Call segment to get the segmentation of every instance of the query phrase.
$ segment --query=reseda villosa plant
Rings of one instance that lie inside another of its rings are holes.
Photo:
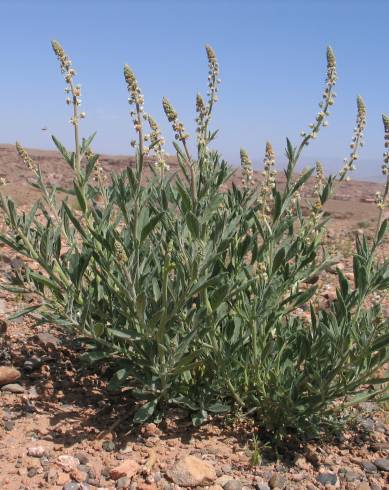
[[[208,98],[196,97],[197,155],[190,154],[187,131],[169,100],[163,97],[163,109],[173,129],[179,172],[170,173],[160,129],[153,117],[144,111],[144,98],[134,73],[126,64],[124,70],[136,139],[132,143],[136,150],[135,166],[107,178],[90,146],[94,136],[80,140],[79,124],[85,113],[79,112],[81,89],[74,81],[75,74],[70,59],[56,40],[52,44],[66,82],[67,103],[71,105],[76,148],[71,153],[53,136],[56,146],[74,173],[73,186],[65,199],[59,199],[56,188],[46,185],[38,163],[33,161],[19,143],[16,150],[34,174],[42,197],[27,214],[17,211],[11,199],[0,196],[9,232],[0,236],[1,241],[40,266],[37,271],[26,266],[25,278],[16,277],[4,288],[17,294],[35,293],[41,302],[18,313],[35,315],[39,321],[53,323],[84,340],[86,359],[109,362],[115,371],[107,387],[115,392],[126,386],[138,407],[133,421],[160,420],[168,406],[177,405],[190,409],[195,424],[205,421],[209,415],[236,412],[251,415],[265,429],[279,438],[291,432],[321,431],[338,425],[350,406],[364,399],[386,399],[385,378],[377,378],[376,372],[389,361],[388,320],[383,318],[379,303],[368,309],[366,301],[372,293],[389,289],[388,260],[380,263],[375,257],[389,225],[382,212],[387,203],[389,180],[377,200],[380,211],[374,239],[357,238],[354,260],[355,284],[351,284],[339,269],[337,299],[327,311],[315,305],[313,279],[334,263],[323,245],[326,218],[322,209],[338,182],[346,179],[356,160],[366,122],[366,110],[362,97],[357,99],[358,114],[349,156],[337,176],[325,177],[321,163],[299,175],[294,171],[303,150],[325,126],[335,97],[336,63],[332,49],[327,49],[327,76],[319,112],[296,148],[287,139],[285,181],[281,187],[276,181],[275,156],[271,143],[266,144],[263,177],[259,185],[254,183],[251,161],[246,151],[241,149],[242,187],[231,186],[222,192],[234,172],[210,145],[217,134],[208,129],[219,88],[219,66],[214,51],[208,45]],[[314,179],[314,191],[308,214],[303,215],[301,189],[310,177]],[[155,162],[151,177],[144,180],[145,158],[153,154]],[[310,308],[310,319],[297,314],[302,304]],[[383,116],[386,146],[389,138],[389,119]],[[384,154],[383,173],[388,177],[388,152]]]

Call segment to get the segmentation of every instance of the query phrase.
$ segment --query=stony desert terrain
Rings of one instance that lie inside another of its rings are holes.
[[[150,423],[136,429],[130,426],[131,407],[121,398],[107,392],[104,364],[96,371],[80,363],[78,344],[50,324],[34,327],[30,318],[7,322],[5,317],[23,306],[19,299],[0,290],[0,422],[0,490],[55,489],[74,490],[85,489],[179,490],[183,488],[218,490],[243,490],[340,488],[360,490],[389,489],[389,413],[386,408],[369,403],[361,405],[356,414],[355,429],[334,440],[318,444],[314,441],[286,441],[277,459],[271,447],[261,447],[259,461],[254,462],[253,429],[246,421],[236,420],[227,424],[217,418],[195,430],[184,411],[173,411],[160,426]],[[381,188],[381,184],[352,181],[339,186],[335,195],[326,208],[332,219],[328,228],[328,245],[339,258],[339,267],[352,279],[351,256],[355,235],[362,232],[373,233],[377,214],[373,193]],[[2,191],[14,198],[18,206],[27,207],[37,198],[37,192],[29,186],[30,175],[11,145],[0,145],[0,174],[7,182]],[[56,152],[32,150],[30,156],[39,161],[47,181],[65,188],[71,181],[71,171]],[[335,299],[336,276],[330,269],[320,280],[321,301],[329,303]],[[101,163],[107,171],[118,171],[133,163],[132,158],[101,156]],[[8,273],[15,256],[4,245],[0,250],[0,281]],[[383,304],[385,315],[389,317],[389,297],[383,296],[375,299]],[[389,242],[385,243],[382,256],[389,254]],[[238,171],[232,180],[238,185],[240,179]],[[312,184],[308,184],[304,192],[309,195]]]

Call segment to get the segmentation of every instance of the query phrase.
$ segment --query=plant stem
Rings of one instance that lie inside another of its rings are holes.
[[[182,143],[184,148],[187,159],[188,166],[190,171],[191,179],[190,186],[191,184],[191,191],[193,203],[194,205],[196,201],[196,185],[195,174],[193,166],[194,165],[189,152],[185,139],[182,139]],[[181,137],[182,133],[180,133]]]
[[[80,154],[79,129],[78,116],[78,101],[77,96],[75,93],[75,88],[73,83],[70,79],[69,84],[72,94],[73,116],[74,133],[75,141],[75,171],[77,179],[79,181],[81,176],[80,173],[80,159],[81,161]]]

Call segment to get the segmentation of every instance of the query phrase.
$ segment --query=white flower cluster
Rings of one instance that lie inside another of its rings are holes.
[[[252,163],[249,158],[247,152],[242,148],[240,151],[240,156],[242,171],[242,185],[246,188],[247,188],[251,185],[253,185],[253,174]]]
[[[74,84],[73,79],[76,74],[75,70],[72,67],[72,62],[58,41],[52,40],[52,46],[53,50],[60,64],[61,71],[64,75],[65,82],[67,83],[67,87],[65,89],[65,93],[67,94],[66,101],[67,105],[73,104],[74,108],[74,113],[69,122],[74,126],[78,125],[79,118],[82,119],[86,117],[86,113],[82,112],[78,114],[77,110],[81,103],[81,84]]]
[[[343,167],[339,173],[340,180],[344,179],[349,171],[355,170],[355,161],[360,157],[357,153],[358,148],[363,146],[364,130],[366,126],[366,109],[364,101],[362,97],[358,95],[357,100],[357,116],[356,125],[354,129],[352,140],[350,147],[351,151],[349,157],[344,157],[344,163]]]
[[[205,103],[201,95],[197,93],[196,100],[196,108],[197,116],[195,120],[197,125],[196,129],[197,135],[197,140],[198,144],[206,144],[206,132],[210,116],[208,111],[208,107]]]
[[[169,122],[172,123],[172,127],[175,134],[175,139],[184,142],[190,136],[186,132],[183,123],[179,121],[177,113],[174,109],[169,101],[166,97],[163,97],[162,105],[165,113]]]
[[[165,141],[157,124],[155,120],[148,114],[148,120],[151,130],[149,137],[150,141],[149,151],[153,151],[156,156],[156,160],[155,165],[163,176],[164,172],[169,170],[169,166],[166,162],[166,156],[165,151],[163,147]]]
[[[321,127],[327,127],[328,123],[327,119],[330,114],[329,107],[333,105],[336,94],[333,90],[333,88],[337,80],[336,65],[336,61],[334,53],[331,47],[327,47],[327,68],[326,85],[323,93],[322,100],[319,104],[320,110],[317,114],[314,122],[310,123],[308,132],[304,131],[300,132],[303,139],[303,145],[308,145],[310,139],[315,139]]]
[[[266,145],[264,163],[264,169],[262,173],[264,179],[260,187],[259,192],[258,203],[260,207],[260,211],[262,215],[270,213],[270,201],[272,201],[272,191],[275,186],[275,177],[278,171],[274,170],[275,162],[275,155],[271,143],[267,141]]]
[[[134,106],[135,110],[130,110],[130,115],[133,122],[135,131],[139,134],[142,129],[142,119],[144,111],[143,102],[144,104],[144,97],[139,87],[135,75],[127,64],[124,67],[124,77],[127,84],[129,95],[128,101],[130,105]]]
[[[380,209],[384,209],[385,206],[384,197],[380,191],[377,191],[375,194],[375,202],[378,208]]]
[[[218,100],[217,94],[218,90],[218,85],[220,84],[221,80],[218,78],[220,71],[215,52],[211,46],[207,45],[206,49],[208,60],[208,90],[207,94],[209,98],[208,103],[210,106]]]
[[[312,233],[317,236],[318,231],[317,226],[319,222],[319,219],[322,213],[322,208],[321,195],[323,190],[324,182],[324,173],[322,165],[320,161],[316,161],[316,169],[315,184],[313,194],[314,201],[310,211],[310,218],[308,222],[308,233]]]
[[[221,82],[219,75],[220,71],[215,52],[211,46],[207,45],[206,50],[208,61],[208,81],[207,102],[205,103],[200,94],[196,96],[196,109],[197,115],[196,119],[197,127],[196,131],[198,144],[206,145],[207,141],[207,130],[211,115],[213,105],[218,99],[217,92],[218,94],[218,86]]]
[[[16,142],[16,149],[19,155],[26,167],[36,173],[38,171],[38,167],[37,165],[32,159],[27,152],[22,146],[19,142]]]

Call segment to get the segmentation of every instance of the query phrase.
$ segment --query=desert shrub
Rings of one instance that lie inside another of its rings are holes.
[[[45,184],[39,165],[17,142],[17,151],[35,176],[35,184],[43,197],[27,212],[19,212],[10,198],[0,196],[8,230],[0,239],[27,259],[23,275],[16,274],[5,288],[17,294],[35,293],[40,301],[18,314],[32,314],[41,322],[56,324],[85,343],[84,357],[93,362],[110,362],[113,374],[107,387],[138,400],[134,421],[159,420],[170,405],[180,405],[190,410],[194,423],[202,423],[209,415],[239,412],[253,417],[265,429],[279,437],[291,432],[319,431],[337,426],[348,407],[362,400],[385,398],[384,379],[376,375],[388,360],[388,320],[383,318],[379,303],[369,307],[369,295],[389,288],[388,261],[380,262],[374,257],[386,233],[388,221],[383,219],[389,184],[376,200],[380,211],[374,238],[358,237],[353,261],[355,280],[352,284],[338,268],[337,299],[327,309],[316,302],[317,278],[335,262],[323,244],[326,220],[323,207],[338,182],[346,179],[356,160],[366,122],[366,111],[362,97],[357,99],[358,114],[349,156],[339,174],[326,177],[320,163],[298,175],[295,169],[303,150],[325,125],[335,96],[336,60],[330,47],[327,52],[327,75],[319,113],[296,147],[287,139],[284,181],[276,181],[275,158],[271,143],[266,143],[263,178],[257,183],[248,154],[241,149],[242,186],[228,185],[234,171],[211,146],[217,134],[209,129],[210,119],[217,99],[219,67],[214,51],[208,46],[208,94],[205,101],[199,94],[196,99],[197,125],[196,155],[190,153],[186,129],[166,97],[162,105],[174,132],[179,171],[170,172],[164,150],[164,140],[154,119],[144,111],[144,98],[134,74],[126,64],[124,70],[135,133],[136,162],[122,173],[107,176],[91,148],[93,137],[80,139],[80,91],[71,62],[61,46],[54,40],[53,47],[65,78],[75,135],[75,151],[69,151],[53,136],[53,141],[74,174],[73,186],[61,200],[55,187]],[[312,198],[302,198],[301,192],[308,179],[315,181]],[[387,147],[389,136],[389,119],[383,116]],[[383,173],[388,176],[388,153],[384,154]],[[150,171],[149,179],[144,177],[146,164]],[[154,164],[145,163],[152,154]]]

